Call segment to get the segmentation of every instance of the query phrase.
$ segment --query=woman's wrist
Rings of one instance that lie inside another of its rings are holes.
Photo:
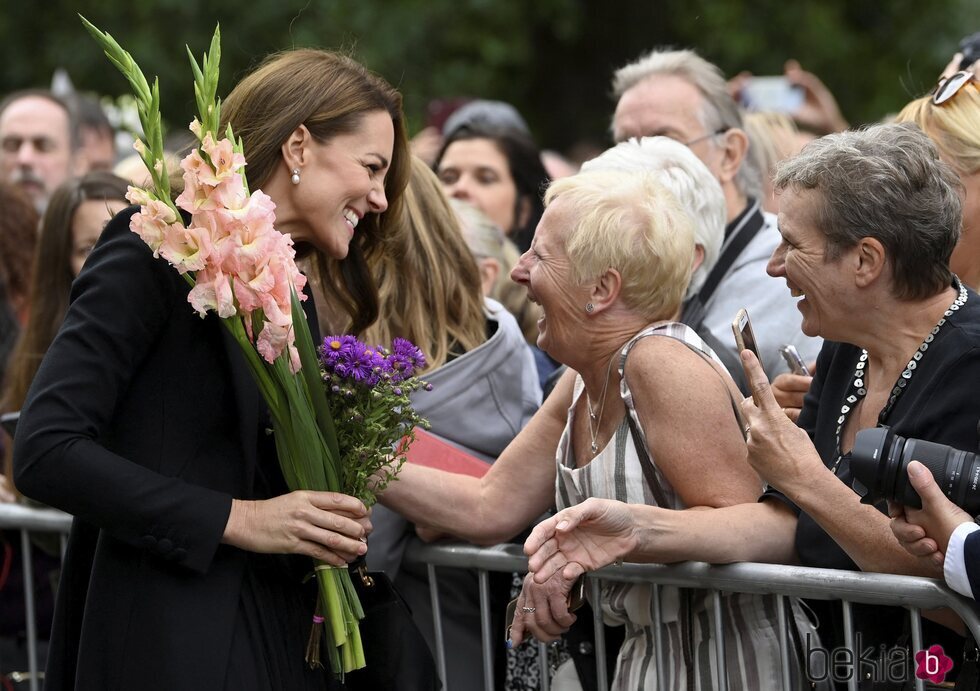
[[[251,501],[236,499],[232,499],[231,507],[224,531],[222,535],[222,543],[240,547],[245,537],[249,533],[248,526],[255,502]]]

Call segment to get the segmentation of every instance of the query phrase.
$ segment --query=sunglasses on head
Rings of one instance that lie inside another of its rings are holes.
[[[948,77],[941,78],[933,92],[931,100],[934,105],[941,105],[951,99],[965,86],[975,80],[975,76],[972,71],[961,70]]]

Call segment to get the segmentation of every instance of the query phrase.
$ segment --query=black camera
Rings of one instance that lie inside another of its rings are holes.
[[[851,454],[850,467],[856,481],[854,487],[859,494],[863,494],[862,503],[872,503],[885,499],[916,508],[921,508],[921,498],[911,486],[907,473],[908,464],[913,460],[921,462],[933,475],[938,486],[952,502],[972,515],[980,514],[980,461],[978,454],[956,449],[950,446],[916,439],[908,439],[894,433],[886,427],[861,430],[857,433]]]

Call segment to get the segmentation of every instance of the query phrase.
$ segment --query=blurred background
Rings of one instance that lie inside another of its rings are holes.
[[[541,147],[576,155],[576,148],[608,145],[608,124],[614,106],[609,94],[611,72],[654,46],[693,47],[731,76],[745,69],[757,75],[782,74],[784,61],[792,57],[823,80],[839,101],[845,118],[853,125],[876,121],[931,88],[962,36],[980,28],[979,0],[892,0],[884,3],[867,0],[626,0],[270,0],[238,3],[190,0],[47,0],[43,3],[3,1],[0,35],[6,59],[0,74],[0,92],[49,84],[59,67],[77,90],[114,98],[129,91],[125,82],[99,51],[76,17],[79,12],[115,36],[149,74],[160,76],[164,116],[171,128],[183,129],[194,109],[185,43],[198,55],[205,50],[216,21],[222,23],[222,94],[266,53],[298,45],[345,49],[400,88],[404,95],[411,134],[444,117],[448,101],[461,97],[497,98],[515,104],[527,119]]]

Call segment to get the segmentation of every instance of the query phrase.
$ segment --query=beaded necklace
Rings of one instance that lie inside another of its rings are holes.
[[[964,284],[956,279],[959,286],[958,295],[915,352],[896,382],[885,405],[880,412],[877,422],[878,426],[883,425],[898,399],[907,387],[925,353],[949,317],[966,303],[968,295]],[[864,380],[868,357],[868,350],[862,350],[854,374],[853,386],[854,392],[846,397],[841,409],[836,430],[836,459],[831,468],[832,472],[836,474],[843,457],[841,446],[842,431],[851,411],[856,407],[857,402],[864,398],[867,393]]]

